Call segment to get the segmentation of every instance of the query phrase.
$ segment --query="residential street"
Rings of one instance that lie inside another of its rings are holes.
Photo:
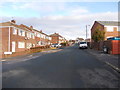
[[[118,87],[118,81],[119,83],[118,76],[120,74],[106,64],[100,61],[93,55],[87,52],[87,48],[86,50],[80,50],[77,45],[73,45],[75,46],[68,47],[61,50],[57,52],[44,54],[45,55],[41,55],[35,58],[31,58],[30,60],[26,60],[24,61],[22,60],[18,62],[7,61],[3,62],[3,79],[2,77],[3,84],[3,88],[114,88]]]

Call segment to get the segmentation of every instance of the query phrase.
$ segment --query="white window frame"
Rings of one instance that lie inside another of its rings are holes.
[[[25,48],[25,42],[18,42],[18,48]]]
[[[15,28],[13,28],[13,34],[16,35],[17,35],[17,29]]]
[[[18,35],[23,36],[25,36],[25,31],[20,29],[18,31]]]
[[[113,32],[114,30],[113,26],[106,26],[106,31],[109,32]]]
[[[26,46],[26,48],[30,49],[32,47],[32,43],[27,43]]]
[[[35,39],[35,34],[33,32],[32,37],[32,39]]]
[[[30,38],[31,38],[31,33],[29,32],[27,32],[27,37]]]
[[[30,33],[32,39],[35,39],[34,33]]]

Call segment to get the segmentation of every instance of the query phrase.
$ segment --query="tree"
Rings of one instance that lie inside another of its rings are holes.
[[[92,39],[96,42],[103,41],[105,36],[105,32],[98,29],[96,29],[93,34],[92,37]]]

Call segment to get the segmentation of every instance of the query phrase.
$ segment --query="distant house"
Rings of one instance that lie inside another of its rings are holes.
[[[51,39],[51,43],[53,44],[58,43],[59,44],[67,41],[66,40],[66,39],[60,35],[58,34],[60,33],[55,33],[50,35]]]
[[[84,39],[82,38],[76,38],[76,43],[84,41]]]
[[[84,40],[87,42],[91,42],[91,39],[89,38]]]
[[[105,31],[105,35],[104,38],[105,36],[104,40],[106,40],[111,37],[116,37],[120,36],[120,22],[114,21],[95,21],[91,29],[91,38],[93,34],[96,29],[103,30],[101,31]],[[92,39],[92,41],[93,41],[93,40]]]

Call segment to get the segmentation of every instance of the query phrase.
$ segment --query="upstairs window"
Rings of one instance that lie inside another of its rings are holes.
[[[113,27],[112,26],[108,26],[106,27],[107,31],[108,32],[113,32]]]
[[[21,36],[25,36],[25,31],[21,30],[19,30],[18,34]]]
[[[39,33],[37,33],[37,37],[39,37],[40,39],[41,35],[40,33]]]
[[[35,36],[32,32],[31,35],[32,39],[35,39]]]
[[[15,34],[17,34],[17,29],[15,27],[13,30],[13,34],[17,35]]]
[[[29,32],[27,32],[27,37],[30,38],[31,38],[31,33]]]

